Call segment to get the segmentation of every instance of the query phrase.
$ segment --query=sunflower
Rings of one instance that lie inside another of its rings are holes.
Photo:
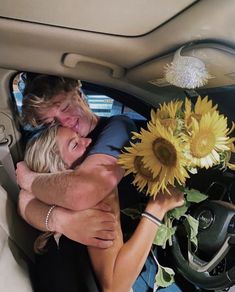
[[[183,102],[181,101],[175,100],[177,101],[170,101],[169,103],[165,103],[165,101],[162,106],[160,103],[160,108],[155,111],[153,110],[151,110],[151,123],[155,124],[157,120],[160,120],[161,124],[166,128],[170,128],[174,131],[177,127],[177,123],[178,113],[180,112]]]
[[[226,157],[223,162],[224,163],[224,167],[226,167],[226,166],[233,170],[235,170],[235,164],[231,163],[229,163],[231,156],[232,153],[235,153],[235,137],[229,139],[227,144],[230,149],[226,154]],[[231,134],[235,129],[235,123],[233,122],[232,121],[232,126],[230,130],[228,131],[227,135]]]
[[[157,121],[155,125],[149,123],[148,130],[142,130],[141,135],[141,142],[139,145],[139,150],[138,154],[142,156],[142,160],[145,167],[150,170],[153,175],[153,179],[157,179],[157,183],[153,184],[150,194],[155,196],[160,189],[161,191],[168,190],[167,185],[173,185],[174,187],[176,181],[181,185],[185,184],[185,179],[189,177],[186,169],[188,162],[183,153],[184,145],[179,137],[173,136],[172,131],[168,130]]]
[[[190,129],[192,122],[192,118],[196,119],[199,122],[202,116],[203,115],[209,112],[212,113],[216,111],[218,106],[219,105],[215,105],[213,108],[212,101],[210,100],[208,100],[208,96],[201,98],[201,96],[198,96],[196,103],[194,107],[194,112],[192,109],[192,105],[191,101],[187,98],[185,100],[185,125],[187,129]]]
[[[227,129],[227,118],[215,111],[213,112],[208,112],[202,116],[200,121],[198,121],[194,118],[192,118],[192,135],[189,139],[189,145],[190,157],[193,165],[201,168],[205,167],[207,169],[212,166],[220,164],[221,160],[220,155],[227,151],[231,151],[231,141],[227,135],[229,129]]]
[[[134,144],[130,142],[131,147],[125,147],[125,152],[120,155],[118,160],[118,164],[120,164],[125,170],[125,175],[132,173],[134,174],[134,179],[133,183],[141,193],[145,188],[146,194],[151,193],[151,191],[154,187],[154,186],[159,184],[157,178],[153,178],[153,175],[151,171],[144,166],[142,159],[143,157],[139,155],[139,144]]]

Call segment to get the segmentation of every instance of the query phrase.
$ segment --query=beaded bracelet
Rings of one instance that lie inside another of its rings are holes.
[[[160,226],[163,224],[161,220],[155,216],[145,211],[141,214],[142,216],[143,217],[144,217],[148,219],[157,225]]]
[[[48,225],[49,221],[49,218],[53,210],[56,206],[57,205],[52,205],[49,209],[46,216],[45,221],[45,226],[48,231],[51,231]]]

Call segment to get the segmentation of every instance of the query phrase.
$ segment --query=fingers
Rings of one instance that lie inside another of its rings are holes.
[[[106,211],[96,210],[92,210],[92,217],[97,218],[93,221],[100,222],[103,224],[105,222],[116,222],[116,217],[113,213]]]
[[[98,231],[96,237],[97,238],[103,240],[112,240],[112,242],[115,238],[116,233],[113,231],[108,231],[100,230],[102,231]]]
[[[110,205],[102,201],[103,202],[101,202],[94,207],[94,209],[100,210],[108,212],[112,211],[112,209]]]
[[[111,231],[115,230],[117,226],[117,222],[115,221],[104,221],[106,222],[101,222],[100,229],[100,230],[104,230]]]
[[[113,245],[113,241],[107,240],[102,240],[98,238],[92,238],[94,239],[90,240],[88,244],[85,245],[99,248],[108,248],[112,246]]]

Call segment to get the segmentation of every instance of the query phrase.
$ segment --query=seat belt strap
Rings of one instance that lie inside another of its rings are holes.
[[[9,195],[13,200],[13,201],[17,203],[18,198],[19,188],[16,181],[15,169],[9,147],[7,142],[0,144],[0,183],[8,193]]]

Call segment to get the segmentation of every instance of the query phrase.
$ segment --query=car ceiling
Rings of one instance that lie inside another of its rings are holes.
[[[58,4],[58,0],[40,1],[35,1],[21,0],[20,5],[15,5],[15,0],[8,0],[1,4],[1,16],[22,20],[39,23],[71,28],[75,29],[126,36],[137,36],[145,34],[154,29],[175,16],[194,2],[193,0],[183,0],[179,1],[171,0],[149,0],[145,1],[141,0],[121,0],[117,1],[103,0],[96,1],[92,0],[60,0]],[[144,23],[140,19],[145,19]]]
[[[0,68],[12,70],[24,70],[75,77],[84,80],[121,89],[135,95],[140,96],[149,102],[156,103],[182,94],[183,90],[163,82],[163,85],[156,85],[164,76],[164,67],[172,61],[174,53],[180,46],[185,46],[182,55],[195,56],[204,61],[209,72],[212,76],[205,88],[215,87],[233,84],[235,79],[234,61],[235,55],[235,17],[235,0],[168,1],[152,0],[145,1],[135,0],[110,1],[80,0],[58,1],[46,1],[48,2],[23,0],[16,4],[14,0],[1,0],[0,15]]]

